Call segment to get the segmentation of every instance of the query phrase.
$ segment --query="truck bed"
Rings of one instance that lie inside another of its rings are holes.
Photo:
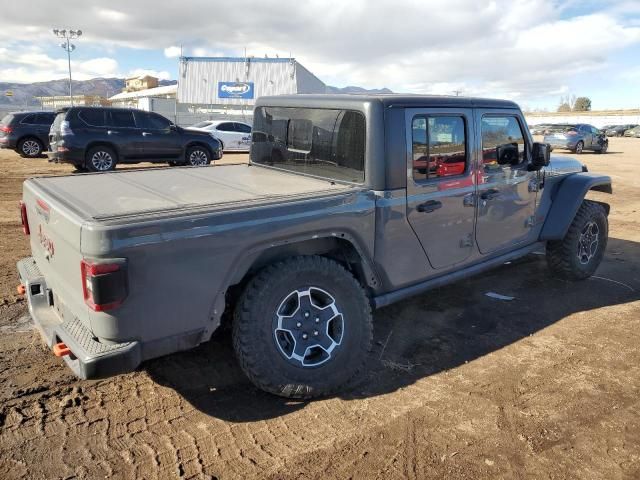
[[[245,204],[260,203],[291,197],[301,197],[341,192],[351,186],[268,168],[243,164],[203,167],[165,168],[121,171],[104,174],[87,174],[58,177],[41,177],[28,180],[83,220],[105,221],[118,218],[167,212],[179,212],[190,209],[236,207]]]

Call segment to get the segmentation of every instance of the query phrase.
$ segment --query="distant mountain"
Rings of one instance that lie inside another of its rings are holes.
[[[393,93],[390,89],[386,88],[376,89],[366,89],[361,87],[353,86],[349,86],[341,88],[339,87],[327,86],[327,93],[336,94],[388,94]]]
[[[0,107],[15,106],[38,105],[38,101],[33,97],[43,96],[68,95],[68,80],[62,79],[43,82],[39,82],[27,84],[0,82]],[[109,97],[121,92],[126,82],[121,78],[95,78],[84,81],[72,81],[72,90],[74,95],[78,94],[97,95]],[[158,85],[162,86],[175,84],[176,80],[160,80]],[[9,97],[5,95],[7,91],[11,91],[14,95]]]
[[[68,81],[63,79],[28,84],[0,82],[0,107],[9,108],[14,107],[35,106],[39,104],[35,97],[42,96],[68,95]],[[74,94],[98,95],[106,97],[112,96],[122,91],[125,83],[124,78],[96,78],[88,80],[72,82],[72,89]],[[367,89],[355,86],[339,87],[327,86],[327,93],[338,94],[361,94],[394,93],[387,88],[375,89]],[[163,86],[175,84],[176,80],[160,80],[159,85]],[[13,96],[5,96],[8,91],[12,92]]]

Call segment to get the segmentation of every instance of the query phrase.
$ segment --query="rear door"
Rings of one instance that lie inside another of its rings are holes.
[[[485,254],[532,241],[532,230],[538,185],[536,172],[529,172],[526,167],[531,148],[531,140],[525,128],[524,120],[518,111],[476,110],[476,123],[480,129],[479,151],[482,156],[478,176],[478,204],[476,234],[476,239],[480,253]],[[513,163],[501,164],[499,154],[502,150],[507,153],[501,160],[512,159]]]
[[[127,110],[114,109],[107,111],[107,136],[111,142],[115,145],[121,161],[123,158],[140,158],[141,155],[138,147],[141,137],[141,129],[137,127],[132,110]]]
[[[213,132],[215,136],[223,142],[223,146],[224,150],[236,150],[238,147],[238,133],[235,128],[234,122],[223,122],[218,124]]]
[[[35,117],[35,123],[34,127],[36,135],[42,143],[45,150],[48,148],[48,138],[49,130],[53,121],[55,117],[55,113],[49,113],[43,112],[41,113],[37,113]]]
[[[594,139],[589,125],[580,125],[579,128],[580,135],[582,136],[584,143],[584,147],[587,148],[591,148],[594,143]]]
[[[249,125],[235,121],[234,126],[239,135],[238,136],[238,150],[249,150],[251,142],[251,135],[252,129]]]
[[[407,216],[410,224],[419,239],[432,267],[442,269],[465,261],[472,254],[475,211],[475,187],[471,153],[474,142],[474,121],[471,109],[406,109],[405,114],[408,153],[407,180]]]

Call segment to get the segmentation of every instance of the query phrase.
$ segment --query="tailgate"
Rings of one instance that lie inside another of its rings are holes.
[[[87,309],[83,297],[80,269],[81,255],[80,244],[82,220],[67,210],[54,198],[39,189],[32,180],[26,180],[23,189],[23,201],[26,205],[32,255],[45,279],[47,287],[51,291],[49,301],[53,300],[55,308],[61,316],[72,315],[85,322],[88,328]]]

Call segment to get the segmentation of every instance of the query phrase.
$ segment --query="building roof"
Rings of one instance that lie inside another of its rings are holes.
[[[133,99],[135,98],[154,97],[161,97],[169,95],[175,95],[177,91],[177,83],[172,85],[164,86],[130,92],[124,92],[114,95],[108,99],[112,101],[117,100]]]
[[[139,80],[143,80],[148,78],[152,78],[157,80],[157,78],[150,75],[147,75],[143,74],[143,75],[131,77],[126,78],[125,80],[135,80],[135,79]]]
[[[251,63],[284,63],[295,62],[295,58],[284,58],[270,57],[266,58],[256,57],[248,56],[250,57],[181,57],[181,60],[186,61],[220,62],[245,62],[247,61]]]

